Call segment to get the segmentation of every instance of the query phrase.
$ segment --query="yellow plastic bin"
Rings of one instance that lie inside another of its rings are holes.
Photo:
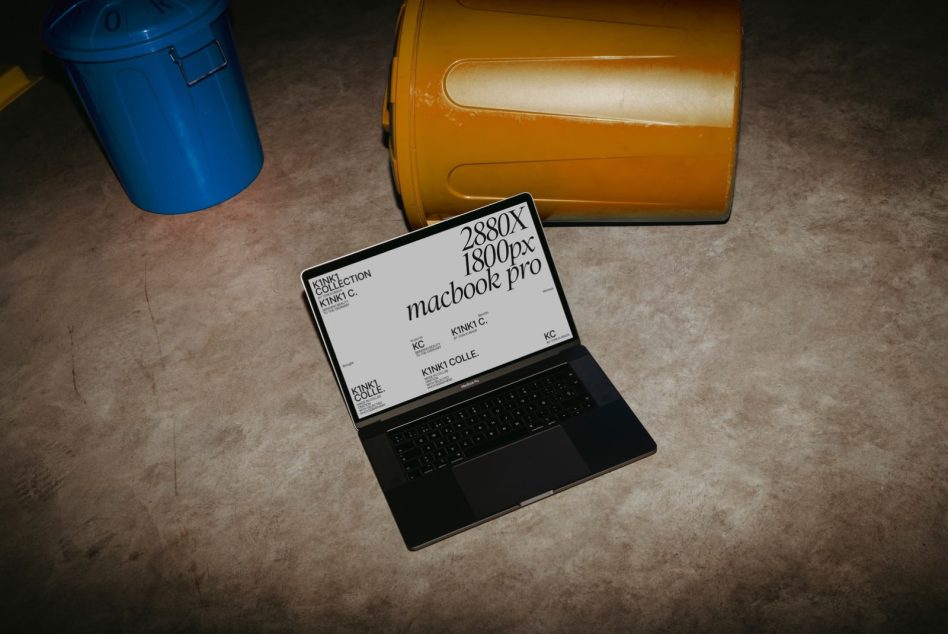
[[[683,222],[727,220],[730,210],[739,112],[742,21],[739,0],[405,0],[398,19],[396,48],[381,121],[387,131],[394,179],[411,226],[420,227],[480,205],[524,191],[531,191],[546,222]]]

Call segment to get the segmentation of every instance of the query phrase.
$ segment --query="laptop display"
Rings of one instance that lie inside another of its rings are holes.
[[[325,350],[362,445],[408,549],[418,549],[654,453],[657,446],[588,349],[581,342],[553,264],[532,196],[523,193],[302,271],[301,282]]]
[[[515,205],[461,222],[447,221],[434,228],[417,232],[418,240],[396,246],[380,245],[327,264],[305,282],[340,384],[358,421],[576,337],[535,212],[523,201]]]

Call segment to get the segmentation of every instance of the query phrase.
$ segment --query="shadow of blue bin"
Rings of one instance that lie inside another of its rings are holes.
[[[227,14],[228,0],[71,0],[54,3],[43,20],[43,38],[49,48],[62,62],[77,91],[116,174],[131,201],[144,210],[164,214],[186,213],[210,207],[239,193],[255,179],[263,164],[262,150]]]

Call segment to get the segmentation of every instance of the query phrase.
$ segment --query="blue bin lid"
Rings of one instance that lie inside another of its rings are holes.
[[[52,52],[59,58],[73,61],[100,62],[120,60],[147,54],[171,46],[176,38],[187,35],[193,29],[205,28],[226,10],[229,0],[58,0],[46,13],[42,26],[43,39]]]

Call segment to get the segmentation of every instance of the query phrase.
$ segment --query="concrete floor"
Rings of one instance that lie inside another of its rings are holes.
[[[212,210],[176,218],[144,214],[128,202],[61,75],[50,77],[0,114],[0,355],[0,628],[5,631],[338,630],[935,631],[948,621],[948,505],[946,450],[948,407],[948,104],[946,16],[885,2],[821,3],[816,8],[747,2],[743,123],[733,216],[724,226],[550,228],[548,235],[579,330],[660,446],[655,456],[414,554],[406,551],[352,429],[302,300],[297,273],[307,266],[406,231],[391,188],[378,119],[398,1],[319,3],[274,1],[236,5],[237,38],[266,156],[264,169],[250,189]]]

